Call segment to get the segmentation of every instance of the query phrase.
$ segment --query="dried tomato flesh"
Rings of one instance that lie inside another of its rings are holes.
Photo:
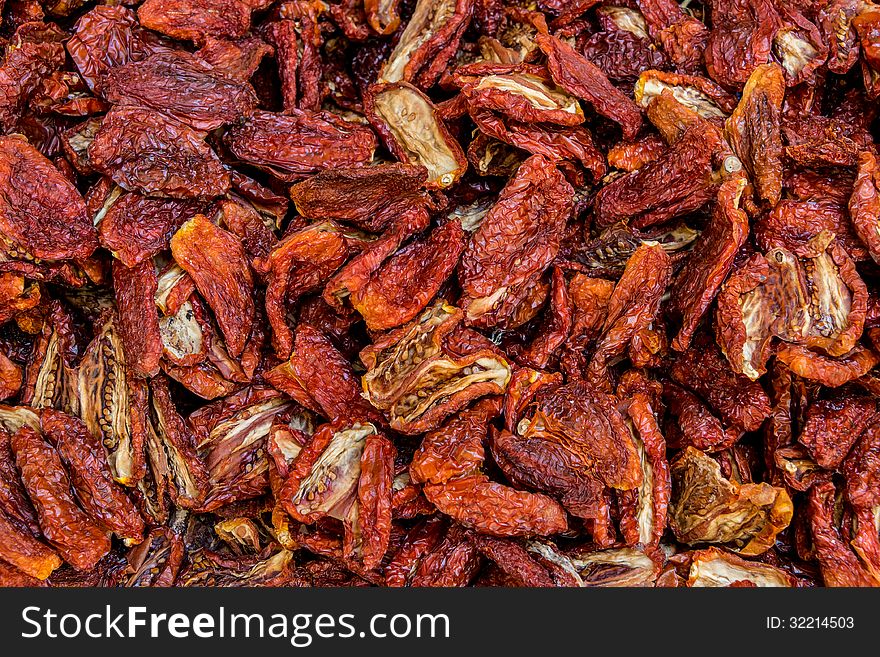
[[[9,0],[4,4],[0,92],[0,584],[20,586],[880,586],[880,374],[880,196],[876,120],[880,114],[880,9],[866,0],[626,0],[406,0],[145,0],[134,4]]]

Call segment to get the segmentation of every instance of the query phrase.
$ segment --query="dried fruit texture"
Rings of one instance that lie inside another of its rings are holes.
[[[99,442],[80,419],[47,408],[41,414],[41,429],[47,441],[54,446],[62,461],[67,467],[73,489],[80,504],[89,516],[105,530],[113,533],[129,545],[140,543],[143,538],[144,522],[134,505],[119,485],[113,481]]]
[[[634,90],[634,96],[637,103],[647,109],[653,99],[665,95],[671,95],[673,99],[702,118],[714,120],[724,119],[731,114],[737,105],[736,98],[706,77],[654,70],[647,70],[640,75]]]
[[[15,32],[5,50],[5,55],[0,63],[0,124],[5,132],[12,132],[21,119],[26,106],[39,91],[41,86],[47,78],[63,65],[64,57],[64,50],[60,40],[63,36],[58,29],[35,23],[36,29],[28,30],[28,24],[21,25]]]
[[[367,117],[393,154],[402,162],[423,165],[427,170],[430,187],[447,188],[457,181],[467,166],[467,160],[461,147],[449,132],[436,108],[422,92],[407,83],[394,83],[374,86],[365,99],[365,110]]]
[[[67,41],[67,50],[82,77],[91,89],[98,91],[104,77],[112,68],[142,59],[153,52],[164,49],[159,38],[139,25],[134,11],[122,6],[96,6],[81,17],[77,23],[74,35]]]
[[[524,162],[472,237],[463,255],[459,270],[459,276],[465,297],[462,303],[468,321],[483,326],[506,325],[517,309],[511,302],[519,299],[523,288],[531,286],[535,278],[542,273],[556,255],[572,205],[573,191],[560,170],[544,157],[536,155]]]
[[[243,162],[264,169],[281,180],[295,180],[309,174],[337,167],[343,167],[363,163],[371,159],[376,145],[376,137],[370,129],[330,113],[293,110],[287,114],[277,114],[258,110],[230,129],[225,136],[225,140],[232,153]]]
[[[764,373],[772,338],[776,337],[792,344],[782,347],[778,356],[788,364],[796,360],[801,371],[808,366],[810,349],[820,349],[832,357],[844,356],[853,349],[862,333],[867,304],[867,289],[846,252],[826,230],[809,242],[803,257],[782,248],[776,248],[764,255],[756,254],[729,278],[719,294],[716,315],[718,341],[735,371],[745,374],[754,380]],[[866,363],[864,356],[856,359]]]
[[[224,337],[231,356],[239,356],[244,349],[252,328],[254,319],[253,277],[243,248],[238,238],[215,225],[202,215],[197,215],[178,230],[170,241],[170,248],[175,260],[192,278],[200,294],[212,310]]]
[[[209,490],[200,510],[210,511],[225,505],[257,497],[265,493],[269,487],[269,456],[266,443],[274,421],[293,410],[294,405],[275,390],[265,387],[249,387],[221,400],[200,408],[189,416],[188,423],[195,435],[194,441],[207,471]]]
[[[815,485],[809,492],[807,504],[810,531],[813,547],[825,585],[829,587],[880,586],[880,582],[876,570],[872,572],[870,563],[865,563],[853,546],[848,545],[842,534],[841,529],[835,520],[835,489],[832,483],[826,482]]]
[[[390,329],[414,319],[432,300],[456,267],[466,244],[466,235],[459,221],[453,219],[433,230],[425,239],[414,241],[397,252],[376,270],[361,288],[349,289],[352,306],[361,314],[370,330],[377,331]]]
[[[249,85],[233,82],[215,72],[213,67],[193,55],[168,51],[154,54],[143,60],[116,67],[110,71],[102,86],[103,94],[108,101],[116,104],[145,106],[167,114],[185,123],[196,130],[209,131],[236,121],[256,108],[257,99]]]
[[[181,199],[212,198],[226,193],[230,186],[229,176],[216,155],[204,141],[204,133],[199,132],[172,118],[151,110],[137,107],[117,106],[106,115],[88,150],[90,160],[95,169],[107,175],[126,190]]]
[[[792,199],[782,199],[774,209],[760,217],[754,226],[754,235],[757,246],[765,252],[780,247],[801,255],[809,252],[809,242],[823,231],[829,231],[835,234],[836,238],[854,262],[862,262],[869,258],[868,251],[854,229],[854,222],[850,221],[844,206],[836,202],[826,200],[824,194],[820,200],[797,201]]]
[[[367,167],[347,168],[335,168],[320,173],[291,187],[290,194],[299,213],[306,218],[314,220],[330,219],[353,224],[369,231],[379,231],[388,227],[397,217],[399,204],[409,203],[421,198],[420,190],[427,180],[427,170],[419,164],[382,163]]]
[[[723,86],[732,90],[740,89],[756,66],[768,63],[771,57],[774,36],[783,23],[772,0],[738,0],[731,2],[714,1],[710,2],[713,28],[706,43],[705,58],[706,69],[714,80]]]
[[[378,82],[383,83],[412,82],[425,89],[431,87],[438,79],[457,49],[459,41],[471,18],[474,0],[418,0],[412,15],[395,47],[388,56],[380,71]],[[364,5],[373,24],[373,15],[370,6]],[[388,26],[380,32],[388,34]],[[380,2],[378,9],[384,4],[389,4]]]
[[[440,484],[428,484],[423,489],[427,499],[440,510],[465,526],[493,536],[545,536],[565,531],[568,525],[565,512],[560,505],[545,495],[517,490],[491,481],[484,475],[471,475]]]
[[[651,37],[660,45],[667,56],[678,68],[685,72],[692,72],[699,69],[709,31],[703,23],[683,11],[674,0],[639,0],[638,4]]]
[[[487,398],[476,403],[471,409],[465,410],[439,428],[426,434],[410,465],[410,479],[417,483],[442,483],[456,477],[470,474],[481,466],[485,457],[483,444],[487,434],[488,422],[499,414],[500,408],[497,398]]]
[[[320,220],[284,238],[263,258],[258,258],[254,263],[256,271],[267,278],[265,306],[272,332],[276,353],[281,357],[288,357],[293,346],[293,334],[286,320],[287,310],[290,305],[297,302],[303,295],[316,291],[327,278],[343,265],[349,254],[349,248],[341,229],[334,223]]]
[[[607,170],[604,156],[596,146],[591,132],[585,126],[565,127],[551,130],[538,124],[532,124],[511,120],[505,120],[492,112],[476,110],[472,114],[472,118],[482,133],[494,139],[519,149],[557,161],[569,160],[579,162],[590,172],[594,180],[600,180]]]
[[[876,262],[880,261],[880,170],[877,165],[876,156],[870,152],[859,153],[858,172],[848,204],[849,214],[856,233],[862,242],[866,246],[871,257]]]
[[[39,432],[28,426],[23,426],[13,435],[11,444],[22,481],[37,512],[41,532],[64,560],[79,570],[90,570],[111,548],[109,538],[89,516],[77,506],[71,494],[71,483],[58,454],[44,439]]]
[[[633,82],[644,69],[668,68],[668,58],[654,44],[648,34],[644,16],[635,9],[623,7],[602,7],[595,10],[603,31],[592,35],[583,47],[584,55],[599,67],[611,80]]]
[[[332,420],[339,418],[379,418],[377,412],[364,401],[356,378],[350,364],[327,337],[318,328],[302,323],[297,330],[293,350],[288,361],[274,368],[264,375],[268,383],[291,397],[303,406]]]
[[[4,513],[0,512],[0,530],[3,534],[4,540],[0,550],[0,563],[4,563],[36,580],[45,580],[57,568],[63,563],[55,551],[31,535],[20,530]],[[25,583],[17,584],[9,584],[4,581],[3,586],[25,586],[30,585]]]
[[[867,97],[875,100],[880,94],[880,47],[880,10],[875,6],[867,6],[864,2],[861,13],[852,19],[852,24],[858,34],[863,54],[861,64],[863,79]]]
[[[175,38],[199,42],[208,37],[219,37],[236,38],[244,36],[250,28],[252,6],[248,3],[237,0],[147,0],[138,9],[138,19],[144,27]]]
[[[708,336],[700,335],[688,351],[681,355],[671,367],[669,373],[675,382],[690,389],[702,398],[716,411],[727,426],[738,427],[746,431],[757,431],[770,413],[770,401],[760,384],[732,372],[717,347]]]
[[[155,269],[152,262],[148,260],[131,268],[117,262],[113,268],[113,280],[116,303],[119,314],[118,327],[127,365],[135,376],[146,378],[156,375],[159,371],[159,364],[162,353],[162,342],[155,301],[158,284]]]
[[[100,437],[114,479],[127,486],[132,486],[143,477],[145,466],[143,448],[144,435],[141,429],[142,420],[132,398],[132,383],[129,379],[125,362],[125,355],[116,321],[112,317],[105,320],[85,352],[75,372],[73,387],[73,406],[90,431]]]
[[[127,267],[133,267],[166,250],[171,237],[181,225],[204,209],[204,204],[198,201],[152,198],[133,193],[127,193],[118,188],[109,194],[100,212],[101,216],[97,225],[100,244]]]
[[[723,587],[747,585],[757,587],[788,587],[797,586],[796,578],[782,569],[763,563],[745,560],[726,551],[714,547],[693,552],[687,583],[688,587]]]
[[[872,422],[877,411],[875,400],[867,395],[844,394],[817,400],[806,410],[803,427],[797,439],[806,449],[815,462],[823,468],[831,470],[839,466],[853,445]]]
[[[642,473],[642,481],[637,490],[624,491],[617,494],[622,513],[621,532],[630,544],[657,547],[665,531],[671,488],[669,465],[666,458],[666,444],[656,420],[654,405],[646,392],[635,392],[627,407],[627,415],[636,448],[639,454]],[[625,391],[619,389],[618,394],[622,396]]]
[[[512,375],[510,366],[489,341],[478,334],[470,334],[460,327],[464,312],[440,300],[407,325],[390,332],[361,352],[360,357],[367,369],[362,381],[365,395],[372,406],[383,411],[392,429],[408,434],[417,434],[436,428],[450,415],[480,397],[504,392]]]
[[[246,82],[254,75],[264,57],[273,54],[272,46],[256,36],[248,36],[240,39],[230,39],[210,37],[205,38],[203,44],[196,54],[220,74],[232,80],[239,82]]]
[[[880,584],[879,494],[880,206],[876,120],[880,114],[880,10],[867,0],[626,0],[516,0],[152,0],[113,6],[70,0],[10,0],[5,4],[0,74],[0,312],[0,584],[22,586],[826,586]]]
[[[545,25],[541,25],[541,21],[536,25],[539,31],[535,41],[547,57],[548,69],[554,82],[571,94],[587,102],[601,115],[619,124],[625,139],[633,139],[643,123],[641,112],[635,103],[612,85],[603,72],[566,42],[548,33]]]
[[[674,349],[682,351],[687,349],[698,326],[707,312],[721,285],[728,276],[738,252],[745,242],[749,232],[749,218],[740,207],[740,201],[747,182],[743,176],[732,176],[719,187],[715,209],[709,223],[698,239],[688,260],[671,283],[670,313],[680,318],[681,326],[671,345]]]
[[[712,156],[716,149],[718,139],[716,134],[697,124],[685,130],[664,155],[632,172],[619,177],[603,187],[596,196],[594,204],[595,219],[598,226],[603,227],[628,219],[633,227],[641,229],[660,224],[698,209],[714,198],[717,188],[713,178]]]
[[[58,260],[89,257],[97,246],[97,236],[87,214],[85,203],[76,188],[58,169],[23,138],[19,136],[0,137],[0,234],[5,252],[12,257]]]
[[[780,128],[780,118],[785,90],[783,70],[778,64],[768,64],[756,67],[747,80],[740,102],[725,124],[725,134],[728,142],[744,166],[756,191],[757,196],[772,208],[779,202],[782,185],[782,138]]]
[[[648,328],[657,316],[662,296],[665,292],[671,275],[671,263],[669,257],[658,243],[641,245],[631,256],[621,277],[608,300],[607,313],[589,365],[588,376],[593,381],[606,381],[609,363],[624,352],[638,333]]]
[[[480,77],[479,81],[467,84],[460,90],[471,109],[475,108],[493,111],[508,115],[513,118],[529,122],[544,122],[562,125],[578,125],[584,121],[584,115],[577,98],[570,95],[538,76],[525,73],[493,74]]]
[[[717,462],[697,449],[688,446],[671,464],[672,495],[670,502],[670,526],[679,541],[690,544],[711,543],[723,544],[744,555],[759,555],[773,546],[777,533],[789,526],[793,512],[791,499],[784,489],[775,488],[766,483],[741,485],[724,478]]]

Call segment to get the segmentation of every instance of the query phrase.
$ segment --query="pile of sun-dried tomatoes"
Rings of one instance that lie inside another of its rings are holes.
[[[880,585],[880,263],[880,171],[874,137],[880,102],[880,6],[864,0],[395,0],[158,0],[100,4],[78,0],[5,0],[0,31],[5,49],[0,74],[0,584],[15,585],[765,586]]]

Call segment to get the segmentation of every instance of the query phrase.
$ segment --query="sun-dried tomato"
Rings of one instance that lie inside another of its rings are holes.
[[[183,539],[169,528],[161,527],[152,530],[141,544],[126,555],[128,563],[125,574],[125,585],[132,587],[148,586],[153,587],[167,587],[173,585],[183,561],[185,550]]]
[[[264,169],[282,180],[297,180],[305,174],[314,173],[330,168],[349,166],[366,162],[372,157],[376,144],[375,134],[366,126],[347,121],[331,113],[292,110],[287,114],[277,114],[258,110],[230,129],[225,136],[226,143],[233,154],[244,162]]]
[[[706,68],[712,78],[721,85],[732,90],[740,89],[756,66],[768,63],[772,53],[774,36],[782,25],[782,20],[771,0],[738,0],[732,3],[714,0],[710,3],[712,19],[712,29],[706,42],[705,59]]]
[[[780,247],[801,255],[809,252],[809,242],[824,230],[832,232],[850,257],[857,262],[868,259],[868,251],[860,240],[850,221],[842,204],[825,200],[807,201],[797,201],[790,199],[783,199],[769,212],[762,215],[754,225],[754,235],[757,246],[765,252]]]
[[[543,390],[539,389],[524,418],[517,423],[515,432],[495,432],[492,437],[492,452],[496,462],[512,482],[543,491],[559,499],[571,514],[587,519],[599,519],[603,513],[603,488],[607,486],[623,491],[635,489],[643,483],[635,441],[616,405],[617,399],[580,382],[564,386],[550,385]]]
[[[255,109],[257,99],[249,85],[231,81],[215,72],[213,67],[205,63],[195,56],[175,51],[154,53],[143,60],[115,67],[108,74],[102,85],[103,96],[112,103],[124,105],[138,105],[152,108],[180,120],[196,130],[211,131],[225,124],[233,123]]]
[[[237,39],[206,37],[196,54],[213,68],[217,73],[237,82],[245,82],[251,78],[260,65],[264,57],[272,54],[272,47],[260,38],[252,35]]]
[[[613,168],[631,172],[660,157],[667,149],[667,145],[663,139],[653,134],[631,142],[622,141],[611,148],[608,153],[608,165]]]
[[[119,262],[113,264],[113,280],[116,303],[119,314],[118,328],[127,366],[134,375],[145,378],[155,376],[159,370],[159,362],[162,355],[162,342],[156,310],[155,297],[158,285],[155,269],[152,261],[147,260],[130,268]]]
[[[87,215],[84,201],[75,187],[42,155],[20,136],[0,137],[0,228],[4,251],[11,257],[57,260],[89,257],[97,246],[97,235]]]
[[[365,440],[361,456],[360,473],[357,485],[357,499],[356,512],[350,512],[345,520],[346,536],[343,546],[343,553],[345,557],[362,564],[365,569],[370,570],[379,565],[388,549],[391,533],[392,501],[392,491],[395,449],[390,441],[382,435],[368,435]]]
[[[268,476],[269,458],[266,441],[275,419],[293,409],[293,404],[269,387],[250,387],[199,409],[189,416],[188,423],[194,433],[195,445],[205,464],[208,480],[208,493],[200,508],[209,512],[223,505],[257,497],[265,493],[269,486]]]
[[[470,107],[498,112],[523,122],[543,122],[568,126],[577,125],[584,121],[583,112],[579,104],[578,99],[557,88],[545,79],[527,72],[513,72],[486,75],[479,77],[478,81],[465,84],[461,92]]]
[[[858,34],[863,54],[861,64],[866,95],[870,99],[876,99],[880,94],[880,84],[877,80],[880,69],[880,10],[875,6],[864,3],[862,12],[852,19],[852,24]]]
[[[400,250],[383,263],[362,287],[354,290],[349,289],[352,306],[361,314],[370,330],[386,330],[410,321],[427,306],[453,272],[465,247],[466,235],[459,221],[452,219],[434,230],[424,239],[414,241]]]
[[[568,524],[566,515],[561,506],[545,495],[516,490],[488,480],[484,475],[471,475],[439,484],[429,484],[424,487],[425,496],[441,511],[466,526],[494,536],[523,536],[548,535],[564,531]]]
[[[453,138],[437,110],[428,97],[408,83],[399,82],[373,86],[363,101],[366,115],[389,149],[401,162],[422,165],[428,170],[428,186],[439,188],[447,188],[457,181],[467,167],[467,161],[459,142]],[[422,0],[429,3],[437,0]]]
[[[880,173],[877,165],[876,156],[870,152],[859,153],[858,171],[856,179],[848,205],[850,217],[856,233],[868,250],[872,258],[876,261],[880,261],[880,218]]]
[[[442,483],[455,477],[469,474],[482,465],[485,455],[483,444],[487,431],[487,424],[501,411],[497,398],[488,398],[478,402],[470,409],[464,411],[438,429],[427,433],[423,439],[420,447],[414,455],[409,469],[412,480],[418,483]]]
[[[688,447],[670,464],[672,481],[672,495],[670,503],[670,525],[678,540],[690,544],[706,542],[724,544],[744,555],[755,555],[763,553],[774,544],[778,532],[786,528],[791,521],[793,510],[792,502],[784,489],[775,488],[766,483],[741,485],[722,477],[718,463],[693,447]]]
[[[197,454],[193,431],[186,424],[174,405],[166,378],[160,376],[153,379],[150,384],[152,407],[151,415],[154,419],[154,424],[148,431],[154,434],[160,450],[164,468],[158,474],[165,478],[171,498],[179,507],[188,509],[197,508],[203,503],[208,491],[208,474],[205,465]]]
[[[180,121],[148,109],[131,106],[115,106],[105,117],[88,150],[89,161],[96,170],[109,176],[124,189],[150,195],[157,195],[183,199],[215,197],[227,193],[230,185],[229,176],[217,156],[204,141],[204,133],[194,130]]]
[[[13,569],[25,574],[36,581],[44,580],[63,563],[56,552],[30,534],[22,531],[4,512],[0,511],[0,531],[5,539],[0,546],[0,564],[8,565]],[[4,586],[11,585],[3,581]],[[29,585],[27,584],[11,584],[15,585]]]
[[[725,123],[725,134],[728,142],[750,176],[750,181],[755,188],[758,197],[772,208],[779,202],[782,185],[782,138],[780,130],[780,117],[785,88],[782,66],[775,64],[765,64],[754,69],[747,81],[738,105]]]
[[[67,465],[72,486],[78,500],[88,515],[105,530],[113,533],[128,545],[140,543],[143,538],[144,522],[131,501],[119,485],[114,482],[99,442],[82,421],[77,418],[46,408],[41,414],[41,429],[47,441],[54,446],[63,463]]]
[[[472,118],[482,132],[497,140],[536,155],[541,155],[552,160],[570,160],[578,162],[590,171],[594,180],[599,180],[606,172],[605,158],[595,144],[591,133],[585,126],[565,127],[552,130],[539,125],[511,120],[504,120],[495,113],[483,110],[477,110],[472,113]]]
[[[807,510],[811,535],[816,559],[819,564],[825,585],[830,587],[849,586],[880,586],[880,579],[869,571],[856,553],[847,544],[841,534],[840,528],[835,521],[835,488],[831,482],[816,484],[810,491],[807,500]]]
[[[675,0],[639,0],[637,4],[642,13],[649,32],[653,39],[658,42],[672,62],[684,72],[691,72],[699,68],[709,34],[708,28],[700,21],[684,12]]]
[[[555,257],[570,210],[573,191],[560,171],[546,158],[535,155],[523,164],[474,234],[462,257],[459,274],[465,298],[463,303],[468,321],[489,326],[505,322],[515,310],[507,300],[525,286],[530,286],[534,277],[540,274]]]
[[[632,428],[633,440],[639,453],[643,479],[638,489],[617,492],[618,503],[621,508],[620,530],[630,545],[638,543],[644,546],[657,546],[665,530],[667,522],[667,512],[670,496],[670,480],[669,467],[666,457],[666,442],[658,426],[653,403],[646,393],[636,392],[627,406],[628,421]]]
[[[746,431],[754,431],[759,429],[771,410],[769,400],[761,385],[731,371],[721,352],[708,336],[700,335],[690,349],[679,357],[669,370],[672,379],[681,385],[687,387],[707,401],[727,425],[739,427]]]
[[[353,168],[335,168],[318,174],[291,187],[290,194],[299,213],[312,220],[329,219],[352,223],[367,230],[376,231],[386,228],[395,218],[395,213],[389,209],[419,197],[419,191],[426,181],[427,175],[425,168],[417,164],[383,163],[372,166]]]
[[[717,187],[713,179],[713,157],[717,136],[697,125],[686,130],[665,154],[634,171],[619,177],[603,187],[596,196],[594,209],[596,222],[599,227],[605,227],[624,219],[629,219],[634,227],[640,229],[662,223],[700,208],[715,196]]]
[[[539,31],[535,41],[547,57],[547,65],[554,82],[571,94],[586,101],[600,114],[620,125],[625,139],[633,139],[642,125],[641,111],[635,103],[612,85],[603,72],[566,42],[548,33],[545,26],[539,22],[536,26]]]
[[[867,303],[866,288],[844,248],[835,241],[826,230],[809,242],[802,257],[783,248],[775,248],[766,255],[756,254],[726,282],[719,294],[716,321],[720,329],[718,340],[735,371],[744,373],[754,380],[763,373],[769,354],[771,339],[775,336],[792,344],[779,349],[777,356],[788,364],[796,360],[800,369],[809,367],[808,348],[818,348],[833,356],[843,356],[851,351],[862,332]],[[868,364],[864,358],[858,358],[861,363]]]
[[[107,198],[97,225],[100,243],[127,267],[133,267],[167,249],[170,238],[182,224],[205,209],[201,202],[172,199],[149,198],[138,194],[124,192],[117,187]]]
[[[745,586],[764,587],[790,587],[798,585],[796,578],[784,570],[765,563],[746,560],[726,551],[714,547],[694,552],[691,558],[688,574],[687,587]]]
[[[368,369],[362,380],[365,395],[370,404],[384,412],[392,428],[403,433],[415,434],[436,428],[450,415],[479,397],[503,393],[510,379],[510,366],[489,341],[476,334],[473,342],[455,340],[469,335],[459,328],[464,313],[440,300],[409,324],[390,332],[361,352],[361,360]]]
[[[22,426],[12,438],[11,445],[23,483],[36,510],[42,533],[63,559],[79,570],[90,570],[111,549],[110,539],[97,524],[77,506],[71,494],[71,483],[58,454],[43,438],[40,433],[30,426]],[[49,568],[53,567],[53,558],[49,556]]]
[[[388,57],[380,72],[378,83],[412,82],[425,89],[431,87],[441,75],[447,63],[457,50],[459,41],[468,25],[473,11],[474,0],[418,0],[412,16],[403,31],[397,44]]]
[[[68,53],[85,81],[91,89],[98,91],[105,75],[114,67],[140,60],[152,53],[166,48],[155,34],[142,28],[138,23],[134,12],[123,6],[100,6],[94,7],[80,18],[76,25],[75,33],[67,42]]]
[[[268,318],[273,334],[273,343],[279,357],[288,357],[293,346],[293,335],[286,321],[288,304],[295,303],[304,295],[317,290],[324,281],[344,263],[350,251],[340,228],[331,222],[323,221],[314,223],[285,237],[265,257],[254,260],[254,269],[267,278],[265,306]]]
[[[846,456],[852,446],[859,438],[868,425],[872,423],[876,412],[876,405],[873,398],[845,393],[840,395],[818,400],[811,404],[806,411],[803,427],[797,439],[807,450],[818,465],[824,468],[833,469],[837,468]]]
[[[9,539],[0,551],[0,583],[32,586],[807,586],[880,583],[880,537],[877,533],[880,323],[877,147],[880,10],[863,0],[566,1],[436,0],[149,0],[129,6],[96,6],[76,0],[7,0],[0,75],[0,284],[0,529]]]
[[[668,68],[667,59],[661,51],[657,49],[649,36],[644,17],[636,10],[624,7],[602,7],[595,11],[604,30],[592,35],[583,46],[583,54],[595,64],[612,80],[633,82],[644,69]]]
[[[681,318],[681,327],[671,344],[674,349],[682,351],[687,349],[698,326],[733,265],[736,255],[745,242],[749,231],[748,215],[740,208],[740,198],[747,182],[742,176],[731,176],[719,189],[715,209],[709,223],[702,233],[684,265],[671,284],[670,312]]]
[[[588,368],[588,376],[595,381],[606,381],[608,365],[614,359],[623,354],[636,333],[649,327],[656,319],[662,296],[665,292],[671,275],[671,265],[669,257],[659,244],[642,245],[632,254],[621,277],[608,300],[606,317]]]
[[[244,36],[250,28],[252,7],[246,2],[239,0],[147,0],[138,7],[138,19],[144,27],[175,38],[199,42],[209,36],[236,38]]]
[[[243,350],[254,322],[253,277],[243,248],[239,239],[230,233],[218,227],[202,215],[197,215],[179,229],[170,240],[170,247],[175,260],[192,278],[199,292],[212,310],[226,341],[231,356],[239,356]]]
[[[350,364],[326,336],[317,329],[307,324],[301,324],[297,329],[293,350],[288,361],[279,365],[265,374],[266,381],[291,397],[303,406],[330,419],[364,417],[370,418],[377,417],[376,412],[362,399],[360,388]]]

